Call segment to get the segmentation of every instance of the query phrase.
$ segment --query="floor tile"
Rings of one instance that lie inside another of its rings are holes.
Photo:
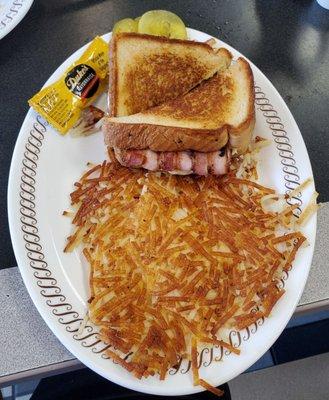
[[[327,352],[329,352],[329,319],[325,319],[320,321],[287,329],[284,331],[272,347],[271,351],[275,365],[304,358]]]
[[[16,396],[19,398],[17,400],[25,400],[25,398],[23,399],[23,396],[33,393],[33,392],[37,386],[40,380],[39,379],[37,380],[30,380],[21,382],[15,385]]]
[[[6,400],[6,399],[11,397],[12,393],[12,387],[10,386],[2,388],[1,389],[1,393],[3,397],[4,400]]]

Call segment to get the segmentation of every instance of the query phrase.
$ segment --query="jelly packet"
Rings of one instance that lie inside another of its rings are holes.
[[[96,37],[76,62],[72,64],[56,82],[44,88],[31,98],[28,103],[32,107],[40,114],[55,128],[63,135],[76,123],[80,116],[82,109],[86,107],[96,99],[105,89],[107,84],[108,66],[108,45],[101,37]]]

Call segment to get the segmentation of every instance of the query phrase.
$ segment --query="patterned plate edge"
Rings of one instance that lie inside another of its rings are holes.
[[[11,21],[14,21],[16,16],[18,15],[19,11],[23,5],[23,4],[25,0],[14,0],[11,5],[9,11],[5,15],[0,21],[0,31],[5,28],[13,22]]]
[[[89,325],[85,326],[82,332],[78,332],[83,319],[67,300],[52,273],[45,257],[39,234],[37,216],[35,208],[35,187],[39,156],[48,124],[38,115],[29,134],[25,147],[24,156],[22,162],[22,170],[20,188],[20,217],[22,233],[29,265],[32,270],[38,287],[47,305],[60,324],[65,326],[66,331],[85,348],[90,348],[92,352],[100,354],[102,358],[107,358],[106,351],[110,346],[99,339],[95,328]],[[289,138],[280,117],[259,86],[255,86],[255,104],[261,112],[272,134],[281,162],[286,191],[288,193],[300,184],[300,177]],[[215,346],[211,348],[206,347],[201,350],[198,357],[199,366],[207,367],[214,361],[221,361],[224,357],[232,353],[221,346]],[[241,331],[231,330],[229,334],[229,343],[237,349],[254,334],[264,322],[263,318]],[[178,372],[185,374],[191,369],[191,362],[180,360],[177,366],[169,371],[169,375],[174,375]],[[302,203],[301,193],[286,201],[290,204],[298,204],[299,208],[295,210],[296,216],[300,215]],[[285,282],[288,278],[290,272],[285,272],[279,284],[281,288],[285,287]],[[126,360],[132,353],[128,353],[125,358]]]

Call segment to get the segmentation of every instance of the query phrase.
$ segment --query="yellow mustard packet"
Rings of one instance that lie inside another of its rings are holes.
[[[65,134],[77,121],[83,108],[87,107],[91,103],[105,90],[107,84],[108,66],[108,45],[101,37],[96,37],[91,43],[79,59],[69,67],[61,77],[54,83],[44,88],[31,98],[27,103],[32,107],[40,114],[55,128],[62,134]]]

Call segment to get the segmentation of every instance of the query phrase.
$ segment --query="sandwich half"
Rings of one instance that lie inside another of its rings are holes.
[[[121,33],[113,36],[110,42],[109,83],[109,116],[126,116],[144,111],[188,92],[204,80],[213,76],[216,72],[225,70],[231,64],[232,54],[227,50],[222,48],[216,50],[206,43],[185,40],[169,39],[162,37],[132,33]]]
[[[133,115],[122,117],[105,117],[103,123],[103,130],[106,145],[115,149],[116,158],[124,165],[134,167],[140,167],[152,170],[164,170],[172,172],[193,173],[204,175],[210,173],[221,174],[227,172],[228,165],[230,160],[230,150],[235,148],[237,153],[245,153],[251,138],[255,121],[254,92],[254,83],[252,71],[248,62],[244,58],[240,58],[227,69],[202,82],[198,86],[186,93],[155,107]]]

